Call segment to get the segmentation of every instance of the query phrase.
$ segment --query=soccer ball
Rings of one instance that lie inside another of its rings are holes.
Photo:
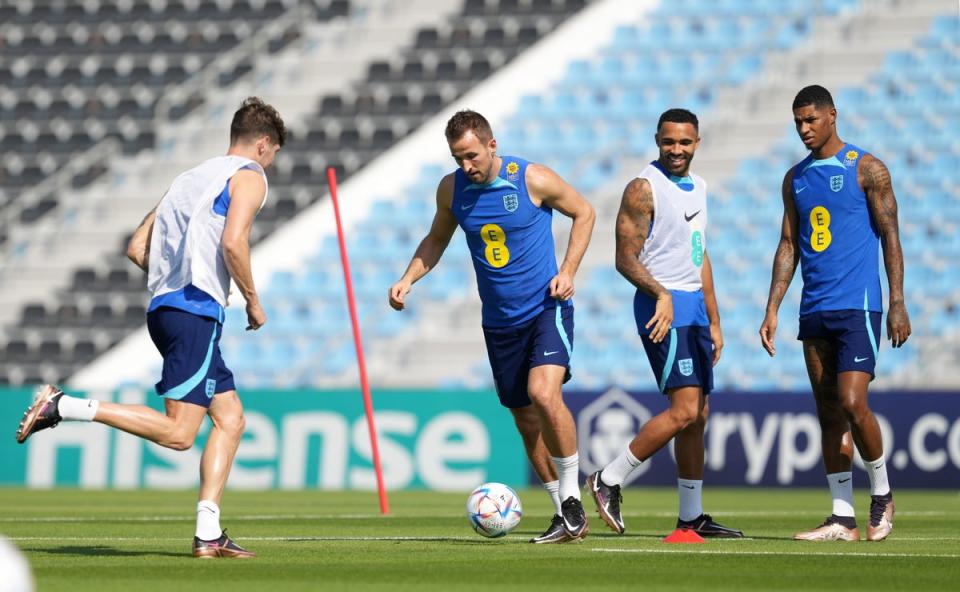
[[[30,569],[26,559],[16,546],[0,535],[0,577],[0,592],[34,592],[34,584]]]
[[[522,508],[520,500],[515,491],[504,484],[491,482],[479,486],[468,497],[466,508],[467,517],[475,531],[481,535],[490,538],[495,538],[504,536],[519,524],[522,516]]]

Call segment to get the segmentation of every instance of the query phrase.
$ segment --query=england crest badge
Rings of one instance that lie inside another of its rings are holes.
[[[844,180],[843,175],[836,175],[830,177],[830,187],[833,192],[839,192],[843,188]]]
[[[518,194],[513,193],[503,195],[503,200],[504,208],[509,212],[513,212],[518,209],[519,203]]]

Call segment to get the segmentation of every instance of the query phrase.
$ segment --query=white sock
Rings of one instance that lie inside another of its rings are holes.
[[[580,500],[579,471],[579,456],[577,452],[572,455],[567,457],[552,457],[559,477],[559,497],[562,502],[571,497]]]
[[[64,421],[93,421],[100,402],[96,400],[78,398],[64,395],[59,399],[58,406],[58,411]]]
[[[885,495],[891,492],[884,458],[882,455],[879,459],[872,461],[863,461],[871,483],[871,495]]]
[[[827,478],[832,499],[832,514],[837,516],[850,517],[855,517],[855,513],[853,503],[853,495],[852,472],[849,471],[845,472],[828,474]]]
[[[555,515],[561,515],[561,501],[559,493],[560,485],[558,479],[553,481],[542,484],[550,496],[555,508]]]
[[[622,485],[633,470],[643,462],[638,459],[633,455],[628,446],[623,452],[602,469],[600,476],[603,483],[609,486]]]
[[[702,480],[693,480],[678,478],[679,508],[679,516],[680,520],[689,522],[703,514],[702,505]]]
[[[217,504],[211,501],[205,500],[201,500],[197,506],[197,523],[195,536],[203,540],[208,541],[218,539],[222,533],[219,520],[220,516],[220,510]]]

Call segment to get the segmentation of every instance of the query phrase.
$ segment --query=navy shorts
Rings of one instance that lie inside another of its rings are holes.
[[[798,340],[815,339],[823,339],[835,344],[837,351],[837,372],[858,371],[867,373],[874,377],[881,332],[880,331],[882,314],[878,312],[850,309],[852,310],[822,311],[814,312],[800,317]]]
[[[233,375],[222,359],[219,344],[223,326],[215,319],[196,315],[172,307],[160,307],[147,314],[147,327],[152,340],[163,358],[162,378],[156,385],[156,392],[165,398],[187,402],[209,408],[215,394],[236,390]]]
[[[700,386],[704,394],[709,394],[713,388],[713,343],[709,326],[685,326],[672,328],[666,337],[659,343],[654,343],[648,335],[641,335],[643,345],[661,393],[665,393],[674,388],[686,386]]]
[[[572,306],[547,308],[533,319],[519,326],[500,328],[484,328],[484,336],[497,394],[503,407],[519,408],[532,404],[527,391],[529,371],[535,367],[545,365],[564,366],[567,370],[564,383],[572,377],[569,370],[573,344],[574,326],[574,310]]]

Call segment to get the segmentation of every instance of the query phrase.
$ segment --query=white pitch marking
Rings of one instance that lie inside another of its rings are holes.
[[[289,536],[267,537],[245,536],[238,540],[248,541],[303,542],[327,542],[398,541],[477,541],[483,540],[476,537],[442,536],[342,536]],[[6,537],[12,541],[53,541],[76,542],[147,542],[151,541],[182,542],[184,537],[171,538],[143,537],[38,537],[25,536],[21,537]],[[519,539],[509,542],[520,542]]]
[[[59,517],[0,517],[0,522],[8,523],[35,522],[39,523],[72,522],[82,523],[87,522],[164,522],[195,521],[195,516],[140,516],[118,517],[93,517],[61,516]],[[314,515],[285,514],[287,515],[242,515],[229,517],[230,520],[243,521],[258,521],[300,519],[306,520],[341,519],[356,520],[380,518],[390,518],[396,516],[383,516],[379,514]]]
[[[960,558],[960,554],[880,553],[847,552],[827,553],[812,553],[808,551],[735,551],[731,550],[681,549],[620,549],[592,548],[591,550],[597,552],[617,553],[658,554],[697,554],[720,555],[786,556],[847,556],[884,558],[893,557],[916,558]]]
[[[727,550],[695,548],[685,549],[634,549],[612,548],[590,548],[594,552],[653,554],[704,554],[727,555],[780,556],[841,555],[845,556],[882,557],[959,558],[960,554],[885,553],[846,552],[830,553],[812,553],[808,551],[771,551]],[[286,542],[405,542],[482,541],[483,539],[471,536],[292,536],[243,536],[241,541]],[[61,542],[182,542],[184,537],[44,537],[23,536],[8,538],[13,541],[30,542],[56,541]],[[524,543],[522,536],[509,539],[502,539],[494,544]],[[944,541],[940,538],[909,538],[897,537],[897,540],[923,540]],[[727,542],[720,540],[711,543]]]
[[[14,517],[0,517],[0,523],[45,523],[68,522],[82,523],[153,522],[192,522],[196,518],[192,516],[144,516],[112,517],[70,516]],[[392,518],[416,518],[416,515],[349,514],[337,515],[294,514],[276,514],[272,515],[240,515],[227,517],[232,521],[306,520],[358,520]],[[822,516],[823,512],[812,511],[808,512],[786,511],[717,511],[713,514],[718,517],[773,517]],[[960,512],[932,511],[897,511],[897,517],[921,517],[960,516]],[[676,512],[626,512],[622,515],[629,518],[676,518]],[[460,518],[462,514],[431,514],[430,518]]]

